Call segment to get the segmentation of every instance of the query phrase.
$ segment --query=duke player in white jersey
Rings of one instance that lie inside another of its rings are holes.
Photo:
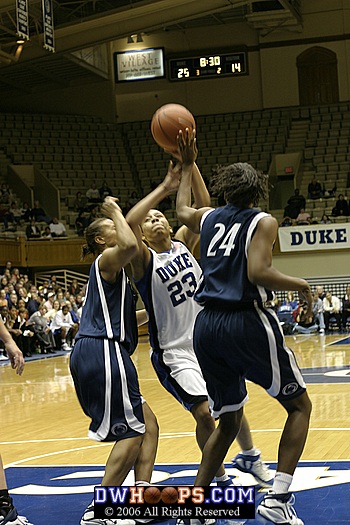
[[[310,288],[305,280],[283,274],[272,267],[272,248],[275,241],[278,227],[276,219],[253,208],[261,197],[266,198],[268,176],[256,171],[248,163],[239,163],[219,168],[213,179],[213,189],[219,195],[224,195],[228,204],[222,208],[205,208],[194,210],[191,206],[191,184],[193,164],[197,155],[195,131],[192,135],[179,133],[178,144],[183,163],[181,181],[177,197],[178,218],[194,232],[200,232],[200,254],[203,277],[194,298],[205,307],[197,316],[194,332],[194,348],[206,380],[212,413],[221,421],[207,442],[195,483],[200,486],[207,485],[224,458],[240,427],[244,405],[247,401],[246,378],[266,389],[269,394],[277,399],[286,410],[288,415],[280,441],[277,470],[271,492],[266,495],[258,507],[259,514],[276,524],[303,525],[302,520],[297,517],[293,507],[294,497],[289,491],[295,469],[304,447],[308,431],[311,405],[302,376],[292,351],[287,347],[275,312],[266,305],[272,297],[272,291],[290,290],[298,291],[300,301],[306,304],[309,316],[311,315],[312,299]]]
[[[168,172],[163,182],[153,191],[137,203],[127,214],[126,219],[134,231],[139,243],[139,252],[132,260],[133,277],[149,316],[149,329],[151,348],[151,361],[161,383],[186,409],[190,411],[196,422],[196,438],[201,451],[215,427],[215,423],[209,411],[207,390],[202,373],[193,349],[193,328],[195,319],[201,308],[193,299],[201,273],[201,269],[192,253],[198,241],[198,235],[193,233],[186,227],[181,227],[176,234],[176,239],[172,240],[172,230],[165,216],[155,208],[162,200],[178,188],[181,165],[170,162]],[[235,466],[252,474],[261,485],[268,485],[272,476],[271,472],[261,460],[259,450],[254,447],[247,419],[243,418],[242,428],[237,438],[243,453]],[[210,204],[210,196],[196,164],[193,168],[192,190],[195,201],[198,206]],[[215,473],[217,483],[222,485],[232,483],[221,464]]]
[[[158,426],[155,416],[140,394],[137,372],[130,356],[137,346],[137,328],[134,293],[124,269],[137,251],[137,241],[114,198],[107,197],[102,206],[102,211],[108,218],[99,218],[89,225],[85,233],[87,244],[84,248],[83,255],[91,253],[97,256],[91,267],[78,333],[70,361],[70,367],[79,401],[85,414],[91,418],[89,438],[99,441],[115,442],[107,462],[102,482],[104,486],[118,486],[122,484],[130,470],[134,466],[136,484],[149,484],[154,464],[158,440]],[[93,501],[86,510],[81,520],[81,525],[115,525],[118,521],[124,525],[130,525],[130,521],[123,521],[112,519],[98,519],[94,517]]]

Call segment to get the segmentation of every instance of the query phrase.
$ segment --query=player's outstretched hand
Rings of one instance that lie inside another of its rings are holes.
[[[111,217],[114,213],[118,212],[122,213],[122,211],[118,204],[119,199],[115,197],[109,196],[107,196],[104,200],[103,205],[102,203],[101,209],[102,213],[107,217],[111,218]]]
[[[176,192],[178,188],[180,183],[181,173],[181,167],[182,167],[180,163],[177,163],[174,165],[173,161],[169,161],[168,169],[167,173],[163,182],[163,184],[169,194],[172,193]]]
[[[195,128],[191,133],[187,127],[184,134],[180,129],[177,139],[179,153],[180,153],[183,165],[192,165],[196,160],[198,153],[197,145],[196,140],[196,132]]]
[[[14,341],[10,341],[5,344],[5,348],[8,356],[10,360],[12,368],[15,369],[17,374],[21,375],[24,369],[25,364],[23,355],[19,348],[17,346]]]

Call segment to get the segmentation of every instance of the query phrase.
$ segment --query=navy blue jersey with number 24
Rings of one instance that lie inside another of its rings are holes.
[[[247,254],[252,237],[259,221],[269,215],[252,208],[241,209],[229,203],[225,207],[211,210],[205,213],[202,218],[201,227],[200,261],[203,273],[195,297],[200,304],[208,306],[212,305],[218,308],[236,308],[240,305],[257,303],[262,304],[272,299],[272,292],[260,286],[255,286],[249,281],[247,273]]]

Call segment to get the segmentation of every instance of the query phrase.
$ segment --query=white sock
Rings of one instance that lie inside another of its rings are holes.
[[[225,474],[221,476],[217,476],[215,477],[215,481],[219,482],[226,481],[230,479],[229,475],[226,472]]]
[[[278,494],[285,494],[289,492],[289,489],[293,479],[293,476],[289,474],[282,472],[276,472],[272,488],[272,491]]]
[[[149,482],[141,480],[137,480],[139,481],[135,481],[135,486],[150,486],[151,484]]]
[[[243,455],[258,456],[260,455],[261,451],[253,446],[251,449],[247,450],[242,450],[241,452]]]

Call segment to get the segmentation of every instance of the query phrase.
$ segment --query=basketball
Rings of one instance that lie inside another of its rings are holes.
[[[163,489],[161,493],[161,497],[162,501],[166,504],[172,504],[177,503],[178,499],[178,493],[176,488],[174,487],[167,487]]]
[[[190,132],[195,128],[195,120],[191,112],[185,107],[178,104],[171,103],[161,106],[155,113],[152,118],[151,125],[151,132],[154,139],[160,147],[170,152],[177,152],[177,137],[180,130],[185,131],[187,127]]]
[[[158,487],[153,486],[149,486],[151,487],[147,487],[144,491],[144,501],[149,504],[154,504],[159,502],[161,498],[161,492]]]

